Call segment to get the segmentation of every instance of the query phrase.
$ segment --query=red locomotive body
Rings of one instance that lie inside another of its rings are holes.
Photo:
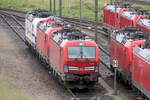
[[[126,78],[124,79],[130,83],[131,83],[131,78],[132,68],[131,63],[132,65],[132,52],[133,48],[137,47],[139,45],[144,43],[142,42],[144,42],[146,38],[146,34],[138,29],[133,27],[128,27],[124,28],[113,34],[112,35],[111,41],[110,44],[110,52],[111,62],[115,57],[115,38],[116,40],[116,58],[118,61],[119,66],[118,70],[119,76],[122,76],[122,78]]]
[[[64,25],[65,24],[60,24],[63,22],[59,23],[61,22],[57,23],[55,22],[50,19],[45,19],[39,22],[37,28],[38,26],[37,30],[36,45],[37,49],[38,49],[45,55],[43,56],[47,56],[48,58],[49,54],[48,56],[49,51],[50,43],[49,44],[50,38],[47,38],[51,36],[52,33],[53,35],[53,32],[62,29],[59,27],[63,27]]]
[[[63,80],[67,82],[78,82],[75,84],[78,84],[86,82],[92,84],[96,84],[94,83],[98,81],[98,75],[99,71],[98,69],[99,61],[98,52],[98,47],[94,41],[85,38],[89,38],[85,35],[81,35],[83,34],[79,31],[74,29],[62,29],[53,33],[50,37],[51,37],[50,42],[49,55],[49,59],[52,65],[54,65],[60,73]]]
[[[103,11],[104,15],[103,13],[103,23],[107,26],[114,29],[115,27],[115,5],[106,5]],[[119,16],[119,14],[120,14],[122,9],[121,8],[117,8],[117,16]],[[118,21],[118,20],[117,19],[117,21]]]
[[[49,68],[52,72],[59,80],[64,82],[65,84],[72,83],[70,88],[78,87],[78,86],[83,88],[88,86],[90,85],[94,85],[97,81],[98,83],[99,69],[99,50],[97,44],[91,39],[86,35],[80,32],[79,30],[75,29],[69,25],[59,19],[59,18],[51,16],[52,17],[42,19],[38,18],[38,24],[34,24],[34,16],[30,15],[27,15],[33,17],[33,27],[35,27],[36,31],[34,31],[36,35],[35,37],[35,41],[36,41],[34,45],[36,49],[34,49],[37,53],[39,57]],[[27,43],[32,49],[33,47],[29,41],[30,41],[28,37]],[[34,10],[32,13],[27,13],[30,14],[34,14]]]
[[[126,26],[130,26],[137,27],[147,33],[149,33],[150,29],[149,27],[150,25],[149,21],[148,16],[149,13],[147,11],[141,10],[136,11],[132,10],[126,10],[128,11],[124,11],[121,15],[120,24],[120,28],[122,28]]]
[[[128,8],[122,8],[119,12],[117,18],[117,29],[120,29],[120,25],[121,15],[123,12],[128,10]]]
[[[150,98],[150,85],[149,87],[150,81],[150,42],[149,40],[147,41],[142,45],[140,45],[136,48],[135,49],[133,53],[133,60],[132,67],[133,65],[132,74],[132,82],[135,87],[139,90],[146,96],[149,98]]]
[[[143,10],[139,10],[135,9],[128,4],[117,4],[117,16],[116,21],[117,19],[116,23],[117,29],[119,29],[123,28],[127,26],[130,26],[137,27],[147,33],[150,33],[150,18],[148,17],[150,13],[147,11]],[[113,4],[109,4],[105,6],[103,12],[103,22],[105,26],[103,28],[105,32],[109,32],[109,29],[114,29],[115,27],[115,5]]]
[[[103,13],[103,22],[105,26],[106,24],[106,26],[111,28],[114,29],[115,27],[115,5],[113,4],[108,4],[110,5],[106,5],[104,8]],[[117,29],[120,29],[120,25],[121,15],[123,12],[128,10],[130,6],[129,4],[119,4],[118,2],[117,6],[116,11],[117,9],[117,16],[116,21],[117,19],[116,25],[117,23]]]

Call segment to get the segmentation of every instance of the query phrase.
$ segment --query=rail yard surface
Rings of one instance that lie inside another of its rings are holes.
[[[88,20],[82,20],[75,18],[61,17],[61,19],[52,14],[50,18],[48,11],[39,9],[28,12],[14,9],[4,8],[0,8],[0,75],[0,100],[8,100],[6,99],[15,100],[30,100],[148,100],[149,95],[147,91],[142,89],[141,87],[134,87],[131,80],[129,78],[133,77],[124,77],[121,72],[125,73],[121,70],[119,70],[120,64],[117,69],[117,73],[115,74],[116,70],[112,66],[114,65],[113,61],[116,56],[116,49],[120,46],[118,46],[114,50],[114,46],[113,41],[115,33],[120,35],[121,29],[124,32],[130,32],[136,30],[136,32],[132,34],[127,34],[129,40],[134,38],[132,36],[140,36],[133,39],[147,39],[138,42],[142,44],[132,47],[131,52],[137,47],[142,48],[149,48],[150,42],[150,37],[148,38],[148,35],[144,35],[145,33],[134,27],[119,27],[116,25],[120,25],[119,20],[117,24],[116,24],[114,19],[116,16],[114,12],[113,16],[110,16],[115,24],[113,24],[114,26],[108,25],[111,23],[102,22],[98,22],[98,34],[96,35],[98,40],[96,44],[94,40],[95,35],[94,34],[95,22]],[[81,48],[81,58],[69,58],[69,53],[68,48],[73,46],[77,41],[77,46],[82,47],[88,47],[86,43],[91,43],[92,40],[95,44],[95,59],[85,57],[88,57],[84,55]],[[144,10],[137,8],[129,9],[127,8],[131,6],[127,4],[120,5],[118,2],[117,4],[115,4],[119,7],[115,9],[115,13],[118,8],[120,9],[124,8],[133,11],[133,9],[142,13],[134,13],[138,15],[142,14],[146,14],[145,18],[150,19],[149,15],[150,13]],[[113,8],[116,7],[112,4],[109,4],[104,8],[104,19],[111,19],[107,18],[107,6],[109,6]],[[54,66],[53,62],[55,62],[58,57],[54,57],[57,53],[60,58],[59,60],[58,69],[57,66],[58,61]],[[114,88],[115,84],[114,77],[116,75],[117,79],[117,90],[115,93]],[[73,88],[73,86],[70,87],[67,82],[72,85],[76,86],[76,84],[71,84],[77,81],[79,88]],[[39,48],[46,49],[46,56],[41,52]],[[82,89],[83,82],[86,87],[86,82],[90,83],[87,88]],[[74,41],[74,44],[64,46],[65,43],[70,42]],[[132,68],[132,64],[130,64],[129,71],[132,75]],[[143,3],[144,6],[147,2],[138,1],[138,3]],[[54,49],[56,44],[61,49]],[[118,51],[117,54],[119,57],[122,51]],[[40,21],[38,23],[34,22],[36,18]],[[61,29],[57,29],[51,32],[51,30],[56,28],[63,28]],[[111,31],[116,28],[118,28],[119,31]],[[41,40],[45,42],[39,46]],[[124,56],[128,54],[124,49]],[[96,83],[90,87],[92,81]],[[106,26],[112,28],[107,30]],[[148,31],[143,30],[147,33],[149,33],[149,26]],[[86,73],[94,71],[92,74]],[[93,73],[98,76],[92,76]],[[46,48],[42,46],[46,44]],[[55,54],[50,51],[54,51],[55,50]],[[65,59],[62,63],[61,59]],[[76,65],[71,65],[75,62]],[[31,39],[30,41],[30,37],[35,37]],[[32,39],[35,40],[33,44]],[[54,54],[53,57],[49,55]],[[141,38],[142,35],[145,38]],[[67,56],[67,61],[65,57],[65,56]],[[49,43],[47,46],[46,42]],[[133,35],[136,33],[138,35]],[[59,45],[62,43],[64,45]],[[89,63],[91,61],[94,63]],[[85,59],[85,62],[82,61]],[[125,33],[122,35],[126,35]],[[111,56],[115,55],[115,57]],[[124,62],[125,56],[123,60]],[[51,64],[51,60],[53,61]],[[86,65],[83,64],[87,63]],[[100,68],[97,70],[95,69]]]

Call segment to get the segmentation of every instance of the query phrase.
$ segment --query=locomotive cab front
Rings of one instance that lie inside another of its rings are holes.
[[[94,84],[98,81],[99,71],[99,65],[98,48],[95,42],[93,41],[73,41],[68,43],[66,47],[66,52],[67,50],[66,56],[66,60],[64,66],[65,77],[66,81],[71,82],[75,82],[80,84],[84,84],[86,83],[90,84]]]

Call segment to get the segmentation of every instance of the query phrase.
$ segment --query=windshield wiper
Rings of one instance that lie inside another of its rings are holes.
[[[73,58],[76,60],[74,61],[79,61],[77,60],[81,58],[81,52],[80,54],[75,57],[77,58]]]

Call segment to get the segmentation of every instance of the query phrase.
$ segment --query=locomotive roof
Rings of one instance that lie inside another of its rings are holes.
[[[116,6],[118,7],[116,8],[128,8],[132,6],[128,3],[123,3],[117,2]],[[108,4],[106,7],[106,9],[110,9],[115,8],[115,4]]]
[[[47,24],[47,27],[63,27],[70,24],[66,23],[68,22],[64,22],[64,20],[60,19],[57,17],[57,19],[55,19],[51,22]],[[50,20],[51,20],[51,19],[50,18]]]
[[[129,8],[128,10],[123,12],[122,15],[129,17],[131,16],[132,17],[135,15],[144,15],[142,16],[150,15],[150,11],[141,9],[137,9]]]
[[[115,5],[107,5],[105,8],[105,9],[110,10],[114,10],[115,9]]]
[[[65,22],[62,20],[56,17],[57,18],[53,17],[53,19],[49,18],[51,19],[47,18],[49,19],[45,19],[39,22],[41,23],[38,23],[38,28],[44,32],[49,28],[57,28],[61,27],[59,28],[64,27],[67,25],[70,25],[66,22]]]
[[[131,5],[127,3],[119,3],[118,1],[117,8],[127,8],[131,7]],[[115,4],[110,4],[106,6],[105,9],[113,11],[115,11]]]
[[[138,24],[142,26],[143,26],[149,30],[150,30],[150,18],[144,18],[140,19],[137,23]]]
[[[29,11],[27,15],[30,15],[34,18],[45,18],[53,15],[46,10],[42,9],[37,9],[35,10]]]
[[[141,59],[144,59],[149,62],[150,62],[150,35],[149,35],[146,41],[142,46],[140,44],[138,47],[135,52],[137,54],[143,58]]]
[[[59,44],[64,40],[74,41],[75,40],[92,40],[90,37],[78,30],[74,28],[68,28],[68,26],[65,27],[61,30],[59,30],[53,33],[55,34],[52,35],[52,39]]]
[[[128,10],[130,11],[125,11],[120,15],[127,17],[127,18],[131,18],[136,15],[136,12],[132,10]]]
[[[135,53],[142,57],[142,59],[144,59],[149,62],[150,62],[150,48],[144,48],[141,46],[140,46],[136,49]]]
[[[137,10],[136,13],[138,15],[150,15],[150,11],[141,9],[139,10]]]
[[[137,40],[146,40],[147,36],[147,34],[140,30],[134,27],[126,27],[118,31],[112,35],[114,38],[120,42],[126,42],[128,40],[136,41]]]

